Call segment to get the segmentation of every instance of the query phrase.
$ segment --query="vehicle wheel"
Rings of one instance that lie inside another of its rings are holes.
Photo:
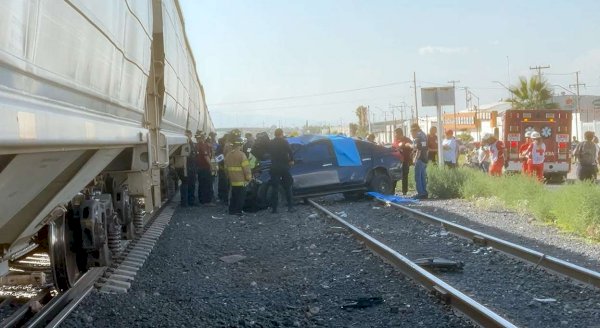
[[[377,174],[375,175],[374,175],[370,183],[369,184],[369,190],[371,191],[378,192],[382,194],[392,194],[393,192],[393,184],[391,178],[386,174]]]
[[[364,198],[364,192],[360,191],[352,191],[350,192],[344,192],[343,195],[345,200],[352,201],[356,201]]]

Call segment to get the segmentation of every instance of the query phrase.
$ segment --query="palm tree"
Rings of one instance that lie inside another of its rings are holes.
[[[518,85],[510,87],[509,91],[513,94],[513,98],[509,100],[515,109],[551,109],[558,108],[558,104],[550,102],[552,98],[552,93],[546,81],[542,80],[536,76],[532,76],[529,81],[524,77],[520,77]]]

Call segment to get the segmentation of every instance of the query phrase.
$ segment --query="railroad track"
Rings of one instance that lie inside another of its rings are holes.
[[[109,267],[92,267],[77,281],[73,287],[60,294],[50,284],[40,287],[38,292],[27,301],[16,306],[17,299],[9,297],[0,303],[0,309],[13,308],[9,316],[5,314],[0,322],[0,328],[23,327],[33,328],[42,327],[54,328],[64,321],[67,317],[91,291],[97,288],[100,292],[113,293],[120,293],[125,292],[129,289],[138,269],[142,267],[151,250],[172,216],[174,209],[168,207],[167,200],[159,210],[144,217],[145,226],[142,234],[128,243],[123,252],[113,260],[113,264]],[[46,267],[37,270],[49,271]]]
[[[341,212],[336,212],[348,218],[345,220],[335,213],[335,210],[328,209],[311,200],[310,204],[342,225],[374,252],[395,266],[402,272],[438,296],[441,300],[457,309],[477,323],[486,327],[510,327],[514,324],[536,326],[529,317],[532,311],[521,311],[520,304],[508,308],[496,305],[495,298],[489,299],[478,293],[478,289],[485,288],[489,289],[502,288],[520,293],[526,293],[533,289],[539,292],[541,288],[536,289],[529,286],[548,273],[540,273],[536,268],[541,267],[587,285],[588,287],[569,287],[594,300],[587,304],[595,305],[597,290],[590,286],[598,287],[598,273],[561,260],[494,237],[403,206],[392,205],[410,216],[423,222],[432,229],[442,233],[433,232],[432,236],[438,234],[435,238],[426,235],[425,240],[414,237],[415,232],[424,227],[415,227],[407,228],[410,219],[403,218],[399,220],[394,214],[377,207],[379,216],[369,219],[365,209],[359,209],[360,215],[353,217]],[[437,248],[468,263],[466,273],[447,272],[443,273],[433,270],[435,276],[404,257],[400,252],[417,259],[417,254],[436,253],[431,248],[424,250],[418,248],[421,241],[425,242],[443,244]],[[497,257],[507,257],[501,254],[491,254],[496,247],[500,251],[511,256],[506,263],[517,266],[522,262],[530,263],[521,265],[528,267],[522,276],[515,278],[514,285],[500,286],[502,281],[479,287],[478,281],[461,281],[461,279],[470,279],[474,276],[488,276],[493,281],[494,268],[481,266],[468,261],[476,256],[480,260],[497,261]],[[445,236],[463,241],[462,245],[454,241],[453,247],[472,247],[467,251],[463,250],[456,254],[445,243],[452,244]],[[550,286],[563,286],[567,283],[574,285],[570,280],[562,278],[566,283],[558,278],[550,278],[551,282]],[[372,231],[379,240],[366,234],[348,221]],[[556,306],[561,302],[547,297],[537,299],[541,302],[555,302],[550,305],[541,306]],[[406,238],[414,238],[408,250],[403,249],[407,245]],[[382,222],[382,215],[388,215],[387,229]],[[404,231],[404,235],[390,228],[390,225]],[[525,308],[538,306],[537,301],[533,304],[524,304]],[[569,321],[559,319],[560,324],[563,325]],[[463,238],[471,240],[465,246]],[[348,205],[337,206],[338,211]],[[551,322],[541,326],[548,326],[557,322]],[[553,310],[542,308],[539,312]],[[496,292],[492,293],[504,295],[502,291]],[[359,203],[350,206],[365,206]],[[565,306],[572,304],[565,300]],[[480,303],[487,304],[485,308]],[[541,317],[545,315],[533,314]],[[547,293],[557,292],[551,290]],[[525,288],[522,281],[526,282]],[[518,258],[520,262],[512,258]]]
[[[469,240],[481,245],[490,247],[525,261],[544,268],[569,278],[595,287],[600,288],[600,273],[571,263],[508,241],[460,225],[408,207],[393,203],[389,203],[389,205],[406,213],[422,222],[438,226],[451,233]]]

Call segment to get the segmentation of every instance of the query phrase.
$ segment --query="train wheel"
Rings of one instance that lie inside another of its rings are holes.
[[[49,251],[51,259],[51,264],[53,272],[55,284],[58,289],[62,291],[66,290],[72,287],[79,278],[81,274],[78,264],[77,254],[73,246],[75,243],[75,234],[67,222],[67,217],[64,215],[55,220],[50,224],[49,235]]]

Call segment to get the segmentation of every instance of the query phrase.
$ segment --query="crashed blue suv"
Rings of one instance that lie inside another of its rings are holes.
[[[402,154],[395,150],[364,141],[342,136],[305,135],[287,139],[293,151],[295,164],[291,167],[290,171],[294,180],[293,187],[293,194],[294,198],[300,198],[337,193],[343,193],[346,198],[354,199],[362,196],[365,191],[374,191],[386,194],[393,194],[395,182],[402,178]],[[269,172],[270,160],[263,160],[254,174],[256,184],[249,191],[253,194],[251,198],[263,207],[269,206],[272,191]],[[278,200],[282,201],[286,199],[282,195]]]

